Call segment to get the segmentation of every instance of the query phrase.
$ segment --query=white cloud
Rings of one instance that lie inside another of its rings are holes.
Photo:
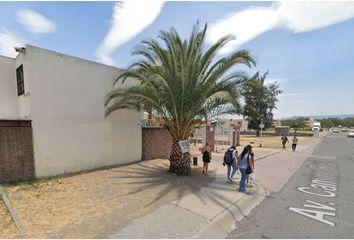
[[[266,78],[265,80],[265,84],[269,84],[277,82],[279,84],[286,83],[284,82],[289,82],[290,80],[286,78]]]
[[[292,2],[286,1],[288,2],[282,2],[278,10],[284,24],[288,28],[297,33],[310,31],[326,27],[349,19],[354,17],[354,2]]]
[[[265,32],[268,31],[278,25],[279,21],[279,17],[276,13],[275,8],[271,7],[272,8],[250,8],[240,12],[228,16],[211,25],[208,34],[206,38],[207,42],[214,43],[222,37],[228,34],[232,34],[236,35],[236,39],[225,46],[221,51],[221,53],[226,53],[231,51],[237,48],[241,45],[251,40]]]
[[[23,10],[19,10],[16,12],[17,16],[17,20],[22,24],[30,31],[34,33],[50,33],[56,30],[56,26],[52,21],[40,14],[31,10],[25,9],[21,9]]]
[[[311,94],[307,93],[286,93],[279,95],[282,97],[291,97],[304,96],[308,96]]]
[[[163,6],[164,2],[163,0],[146,1],[129,0],[122,3],[117,3],[114,8],[111,25],[109,30],[103,41],[96,51],[95,53],[98,60],[104,63],[109,64],[113,64],[113,60],[110,56],[114,51],[122,45],[129,41],[134,37],[140,33],[154,21],[159,14]]]
[[[242,11],[231,14],[220,20],[210,25],[210,28],[206,39],[208,43],[213,44],[221,37],[227,34],[232,34],[238,38],[224,47],[220,53],[228,53],[238,48],[243,44],[252,40],[262,34],[270,30],[280,26],[287,28],[293,32],[297,33],[316,30],[347,20],[354,17],[354,2],[291,2],[285,1],[273,4],[269,7],[265,7],[259,8],[251,7]]]
[[[14,51],[14,47],[18,47],[23,46],[23,43],[21,39],[19,38],[14,34],[5,29],[1,29],[3,30],[0,30],[0,55],[3,55],[9,57],[15,57],[17,54],[15,50]]]

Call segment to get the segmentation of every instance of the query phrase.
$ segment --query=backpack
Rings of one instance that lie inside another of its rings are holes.
[[[234,159],[233,158],[233,151],[235,150],[227,150],[226,152],[225,150],[224,159],[224,163],[228,165],[231,165]]]

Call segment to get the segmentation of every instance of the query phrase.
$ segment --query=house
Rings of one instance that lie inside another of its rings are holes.
[[[142,152],[142,132],[140,124],[140,113],[132,111],[124,110],[116,111],[107,117],[103,116],[105,111],[104,100],[106,95],[112,88],[113,82],[121,71],[117,68],[28,45],[23,48],[18,48],[19,53],[16,58],[0,57],[0,134],[3,126],[3,134],[14,134],[13,128],[21,126],[31,130],[26,132],[26,141],[22,141],[24,133],[16,133],[10,143],[23,145],[6,148],[4,141],[10,141],[8,136],[0,136],[0,181],[7,176],[5,180],[17,180],[22,178],[23,166],[27,166],[34,169],[32,177],[40,178],[106,166],[129,163],[141,160]],[[133,85],[135,81],[128,78],[122,87]],[[22,148],[32,152],[24,156]],[[15,175],[16,170],[19,176],[14,179],[8,179]]]
[[[248,131],[248,121],[243,118],[242,119],[238,119],[234,120],[236,124],[236,125],[240,127],[240,131],[243,132]]]
[[[280,127],[282,126],[282,124],[280,120],[273,120],[272,125],[273,128]]]

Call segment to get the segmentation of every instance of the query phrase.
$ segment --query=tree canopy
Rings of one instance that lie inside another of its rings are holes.
[[[342,119],[338,118],[331,118],[319,119],[317,120],[321,122],[321,126],[327,128],[333,127],[337,127],[340,125],[344,127],[354,127],[354,117],[349,117],[347,118]]]
[[[188,139],[195,127],[199,126],[202,122],[220,114],[232,114],[241,112],[239,103],[242,83],[246,78],[246,73],[239,71],[233,71],[235,66],[240,65],[253,66],[255,62],[250,53],[245,50],[236,51],[227,56],[217,58],[217,52],[229,42],[233,40],[233,36],[222,37],[218,42],[206,49],[204,42],[207,29],[207,24],[202,29],[197,22],[188,39],[182,40],[177,31],[173,27],[168,31],[160,31],[157,40],[145,40],[137,47],[133,54],[141,57],[119,75],[115,84],[115,88],[108,94],[105,102],[107,115],[116,110],[127,109],[150,112],[163,118],[166,127],[171,134],[174,140],[170,157],[170,170],[180,175],[186,175],[190,173],[190,153],[182,154],[177,141]],[[126,89],[119,86],[128,78],[135,78],[139,83]]]
[[[306,126],[306,124],[309,119],[309,118],[302,117],[299,117],[291,119],[286,119],[281,121],[283,127],[284,126],[288,126],[294,129],[296,134],[296,130],[307,127]]]
[[[248,127],[252,129],[259,130],[259,126],[262,120],[266,128],[271,127],[273,120],[273,110],[276,109],[276,104],[278,100],[277,96],[283,92],[279,88],[279,83],[275,82],[269,84],[265,84],[265,80],[269,72],[267,72],[261,76],[258,71],[253,77],[244,82],[243,87],[243,96],[245,101],[245,105],[243,110],[243,114],[249,122]]]

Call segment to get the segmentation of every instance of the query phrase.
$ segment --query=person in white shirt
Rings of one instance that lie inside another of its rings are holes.
[[[239,192],[245,192],[246,178],[247,174],[252,173],[253,173],[253,166],[251,162],[252,155],[251,157],[252,150],[252,146],[250,145],[246,145],[248,146],[245,146],[243,151],[238,159],[238,163],[239,169],[241,173],[241,178],[239,188]]]
[[[292,151],[295,151],[298,143],[298,139],[296,135],[294,134],[293,138],[292,139]]]

